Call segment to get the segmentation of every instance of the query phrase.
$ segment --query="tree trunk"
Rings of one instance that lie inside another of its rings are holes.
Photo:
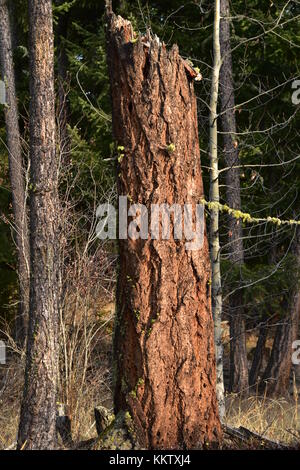
[[[202,249],[187,251],[184,240],[175,240],[172,234],[169,240],[148,239],[120,239],[120,268],[117,292],[118,309],[114,344],[115,364],[115,411],[128,410],[132,418],[139,443],[143,447],[157,449],[196,448],[217,443],[221,434],[215,390],[216,384],[212,318],[210,303],[210,270],[207,238],[204,232],[204,243]],[[118,145],[124,146],[124,157],[119,159],[118,193],[137,203],[144,204],[149,211],[152,204],[179,204],[182,209],[185,202],[194,207],[203,195],[198,137],[196,103],[192,80],[193,71],[180,56],[176,45],[170,51],[148,32],[146,36],[135,38],[131,23],[109,12],[108,17],[108,61],[111,85],[113,112],[113,134]]]
[[[269,324],[268,315],[272,316],[275,313],[269,308],[269,313],[262,316],[259,331],[258,337],[255,349],[253,356],[251,367],[249,374],[249,386],[258,389],[260,382],[261,378],[261,374],[264,372],[266,365],[264,364],[265,360],[266,348],[265,346],[268,335]],[[275,265],[277,261],[277,247],[276,243],[273,243],[269,251],[269,257],[268,261],[270,265]],[[274,171],[271,175],[271,179],[272,181],[275,174]],[[272,183],[275,184],[275,179]]]
[[[259,333],[254,353],[250,371],[249,376],[249,387],[255,387],[258,383],[258,379],[260,372],[262,368],[264,349],[265,351],[265,345],[267,337],[267,317],[263,317],[263,322],[259,329]]]
[[[57,59],[58,93],[59,107],[58,111],[59,135],[60,159],[63,166],[70,158],[71,143],[68,129],[68,125],[70,112],[70,108],[68,96],[69,79],[68,78],[68,59],[64,42],[67,36],[69,20],[69,13],[64,13],[59,16],[57,27],[57,48],[58,52]]]
[[[217,379],[216,389],[220,417],[222,421],[225,413],[224,382],[222,332],[221,324],[222,318],[222,290],[220,260],[219,225],[219,207],[212,207],[210,215],[210,254],[212,270],[212,309],[214,321],[214,332],[216,359]],[[219,77],[221,61],[219,33],[220,31],[220,0],[215,0],[213,44],[214,59],[210,103],[210,115],[209,119],[210,131],[209,137],[210,173],[210,201],[219,204],[219,180],[218,157],[218,141],[217,118],[217,110],[219,90]]]
[[[287,395],[289,390],[289,382],[292,364],[292,352],[293,354],[292,344],[297,338],[299,321],[300,307],[300,295],[298,282],[297,281],[294,290],[286,318],[280,320],[275,332],[275,336],[270,358],[265,371],[259,388],[262,393],[265,392],[270,396],[278,396]],[[300,265],[300,231],[298,226],[293,247],[294,254],[296,258],[298,273],[298,280]]]
[[[18,35],[17,14],[17,7],[16,2],[10,0],[6,0],[8,5],[10,24],[11,38],[12,48],[13,52],[17,47],[18,45]]]
[[[18,448],[33,449],[53,449],[56,444],[56,396],[58,365],[58,304],[59,298],[58,277],[58,219],[57,215],[58,201],[57,178],[57,167],[55,151],[54,71],[54,57],[52,21],[52,0],[29,0],[30,53],[30,149],[31,171],[30,212],[31,280],[30,293],[30,309],[24,393],[21,411],[18,441]]]
[[[23,344],[26,336],[26,331],[28,320],[29,284],[29,251],[28,228],[26,207],[25,184],[25,172],[23,166],[23,162],[18,117],[14,70],[12,50],[12,44],[9,13],[6,0],[0,0],[0,56],[1,74],[6,87],[6,96],[5,117],[7,141],[9,165],[9,170],[12,198],[12,202],[15,226],[15,230],[14,237],[17,250],[19,289],[19,305],[15,328],[17,341]]]
[[[228,206],[235,209],[241,209],[240,182],[240,174],[239,169],[233,167],[239,165],[239,157],[236,139],[235,140],[236,129],[234,87],[233,78],[231,47],[230,41],[229,4],[229,0],[221,0],[221,14],[220,39],[222,59],[222,65],[220,73],[221,115],[220,113],[223,136],[223,143],[226,166],[229,168],[226,173],[226,196]],[[242,291],[238,290],[229,297],[230,346],[230,382],[229,387],[231,392],[245,392],[248,388],[248,369],[246,345],[245,323],[242,312]],[[241,220],[237,220],[233,217],[229,215],[229,259],[236,268],[240,267],[244,261],[244,255],[242,235],[242,227]]]

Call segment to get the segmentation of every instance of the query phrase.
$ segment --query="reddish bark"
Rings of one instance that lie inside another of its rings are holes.
[[[115,338],[115,362],[116,366],[115,411],[130,410],[140,445],[147,448],[202,448],[205,444],[212,445],[219,441],[221,433],[215,391],[215,366],[210,291],[210,266],[206,231],[204,245],[199,251],[186,251],[185,240],[150,240],[120,240],[120,272],[117,292],[118,304]],[[119,165],[118,192],[136,203],[142,203],[149,209],[151,204],[197,204],[203,195],[198,136],[196,101],[192,77],[175,45],[169,52],[159,39],[148,34],[135,40],[131,23],[111,13],[108,17],[108,59],[111,83],[113,111],[113,131],[116,142],[124,147],[124,157]],[[166,148],[171,144],[176,147],[171,152]]]

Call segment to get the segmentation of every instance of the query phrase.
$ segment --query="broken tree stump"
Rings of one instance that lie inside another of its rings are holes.
[[[118,281],[116,326],[114,350],[115,364],[115,413],[129,411],[140,444],[145,448],[161,449],[200,448],[217,445],[221,435],[215,389],[216,379],[210,292],[210,265],[207,237],[205,228],[203,245],[197,250],[187,249],[186,238],[178,239],[174,234],[174,220],[171,215],[171,236],[166,240],[161,236],[156,239],[146,236],[128,239],[124,235],[119,242],[120,254],[120,272]],[[177,45],[168,51],[165,45],[148,31],[145,36],[136,35],[130,22],[108,11],[107,22],[107,53],[112,95],[113,133],[116,144],[122,152],[118,159],[118,195],[127,197],[130,202],[143,205],[150,215],[152,205],[178,204],[183,211],[184,204],[190,204],[194,214],[203,194],[198,135],[196,100],[193,83],[195,74],[190,66],[180,57]]]

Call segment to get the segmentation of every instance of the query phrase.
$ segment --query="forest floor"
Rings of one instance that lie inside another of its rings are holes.
[[[72,436],[75,441],[83,441],[97,436],[94,417],[94,407],[102,405],[112,410],[112,376],[111,372],[112,346],[112,318],[110,309],[106,309],[103,320],[105,327],[101,332],[101,339],[91,353],[89,364],[85,365],[85,369],[75,370],[74,379],[68,384],[68,401],[71,405],[69,411],[72,421]],[[274,399],[253,394],[247,397],[229,394],[226,397],[226,407],[227,413],[225,424],[235,428],[242,426],[272,440],[281,442],[292,447],[296,446],[300,439],[300,403],[298,403],[298,394],[289,396],[291,397]],[[0,449],[8,449],[16,440],[20,406],[22,395],[24,364],[24,353],[20,356],[15,353],[9,359],[5,366],[0,366]],[[62,391],[62,396],[66,395],[66,391]]]

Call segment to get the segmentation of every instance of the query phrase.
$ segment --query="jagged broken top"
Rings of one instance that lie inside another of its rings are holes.
[[[108,11],[107,16],[107,21],[109,30],[115,32],[119,42],[125,44],[129,43],[134,44],[141,46],[147,50],[153,49],[157,49],[162,48],[166,50],[166,46],[164,42],[161,42],[157,35],[152,33],[150,29],[147,30],[146,34],[143,35],[139,33],[135,32],[130,21],[125,19],[119,15],[115,15],[112,11]],[[200,75],[199,74],[188,61],[179,56],[179,49],[176,43],[171,48],[171,53],[178,55],[182,61],[189,77],[193,79]]]

